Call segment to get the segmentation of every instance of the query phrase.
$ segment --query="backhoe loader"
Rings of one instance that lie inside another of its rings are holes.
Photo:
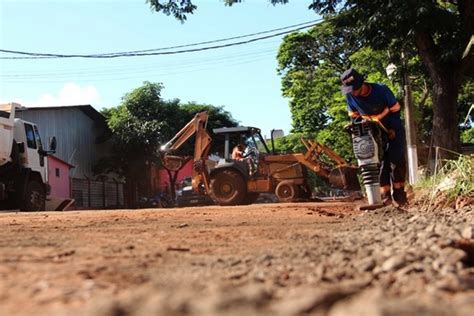
[[[171,170],[180,170],[186,158],[175,153],[195,134],[192,182],[193,190],[202,194],[208,194],[218,205],[237,205],[250,204],[256,201],[260,193],[274,193],[281,202],[290,202],[308,199],[311,195],[311,191],[308,185],[308,170],[328,180],[331,185],[345,190],[361,190],[357,177],[357,168],[351,165],[329,148],[317,142],[301,139],[307,150],[306,153],[275,154],[273,149],[269,149],[259,129],[254,127],[225,127],[212,130],[215,138],[224,137],[224,152],[218,162],[209,159],[209,151],[213,140],[206,127],[208,118],[208,112],[204,111],[199,113],[168,142],[160,148],[164,166]],[[246,143],[248,157],[242,161],[230,159],[231,144]],[[321,157],[323,153],[335,163],[336,167],[331,169],[322,162]]]

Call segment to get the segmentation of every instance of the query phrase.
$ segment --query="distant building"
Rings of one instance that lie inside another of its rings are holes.
[[[273,139],[276,139],[281,138],[285,136],[284,131],[281,129],[274,129],[273,132]],[[267,135],[264,135],[265,142],[269,143],[271,140],[271,133],[267,138]]]
[[[281,129],[275,129],[273,133],[273,138],[275,139],[280,138],[285,136],[284,133],[285,132]]]

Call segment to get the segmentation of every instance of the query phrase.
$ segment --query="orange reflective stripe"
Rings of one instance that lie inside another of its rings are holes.
[[[349,112],[349,116],[353,118],[361,116],[360,115],[360,113],[355,111],[356,112]]]
[[[389,108],[386,107],[382,112],[376,115],[374,115],[372,116],[378,119],[378,120],[382,120],[387,114],[389,114],[390,111]]]
[[[405,182],[394,182],[392,183],[395,190],[396,189],[404,188],[404,186]]]
[[[391,189],[390,185],[385,185],[387,186],[381,186],[380,189],[380,193],[384,193],[392,191],[391,190]]]
[[[396,104],[391,107],[390,108],[390,112],[392,112],[392,113],[400,111],[401,107],[398,101]]]

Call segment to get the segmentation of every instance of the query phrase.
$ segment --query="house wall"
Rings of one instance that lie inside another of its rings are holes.
[[[59,160],[58,160],[51,156],[48,156],[48,182],[51,187],[51,196],[56,197],[66,198],[70,198],[70,181],[69,172],[70,166]]]
[[[42,146],[47,147],[49,138],[55,136],[57,140],[57,150],[55,155],[59,158],[75,166],[71,173],[71,177],[78,178],[93,177],[92,168],[98,157],[98,153],[100,149],[100,145],[95,144],[97,136],[100,135],[100,131],[94,121],[78,108],[71,107],[54,109],[46,108],[31,108],[25,111],[17,112],[17,117],[21,118],[27,121],[34,122],[39,128],[44,145]]]

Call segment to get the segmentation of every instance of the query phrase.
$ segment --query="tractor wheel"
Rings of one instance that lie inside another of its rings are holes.
[[[298,186],[291,182],[289,182],[283,181],[278,184],[276,188],[275,193],[278,198],[280,202],[292,202],[296,200],[299,196],[299,193]]]
[[[247,205],[255,203],[258,198],[260,195],[260,193],[258,192],[249,192],[251,193],[247,193],[246,198],[245,196],[244,204]]]
[[[24,211],[43,211],[45,208],[45,201],[46,195],[44,187],[42,184],[36,181],[32,181],[27,184],[26,190],[24,196],[24,201],[22,201],[21,210]]]
[[[238,205],[243,204],[246,197],[246,184],[243,178],[237,171],[231,170],[224,170],[217,173],[212,177],[210,182],[211,194],[213,199],[217,204],[222,205]]]

